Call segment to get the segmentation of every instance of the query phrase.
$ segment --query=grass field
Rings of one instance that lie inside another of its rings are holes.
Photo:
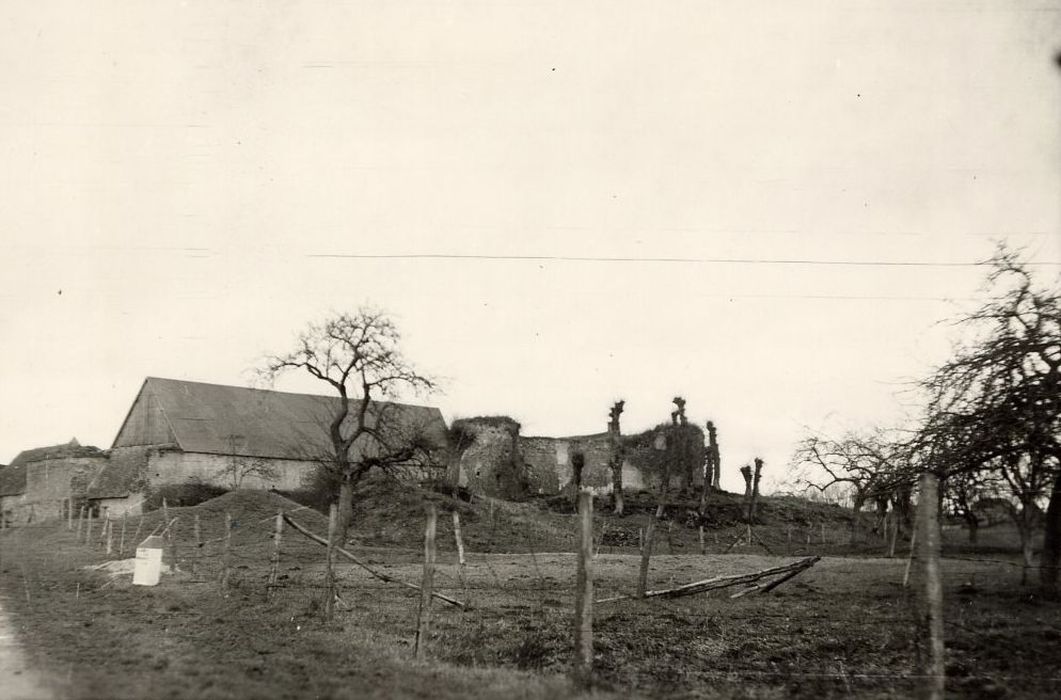
[[[450,546],[442,547],[437,583],[446,593],[473,605],[469,611],[435,603],[428,663],[412,662],[418,599],[415,591],[379,581],[352,565],[340,564],[341,605],[333,622],[321,620],[323,549],[288,530],[283,541],[280,588],[267,595],[270,517],[284,502],[275,496],[230,494],[192,509],[171,509],[183,524],[199,513],[204,540],[218,539],[223,511],[235,512],[232,589],[225,596],[218,589],[219,541],[195,548],[187,526],[179,530],[182,569],[155,588],[132,587],[128,579],[81,568],[107,559],[99,548],[77,543],[74,534],[56,523],[31,526],[0,535],[0,589],[31,654],[64,698],[144,697],[466,697],[545,698],[574,696],[565,678],[570,663],[575,560],[546,535],[574,527],[572,516],[554,511],[536,519],[529,506],[502,504],[465,512],[470,553],[462,576]],[[673,600],[636,600],[598,606],[595,617],[595,663],[599,697],[908,697],[917,690],[909,592],[900,585],[906,560],[852,555],[830,556],[771,594],[729,599],[728,590]],[[982,552],[958,545],[961,533],[953,533],[956,558],[944,560],[948,690],[960,697],[1055,697],[1061,695],[1061,606],[1020,585],[1020,569],[999,538],[986,531]],[[708,555],[699,555],[696,529],[673,527],[674,553],[662,541],[652,562],[650,589],[774,566],[821,545],[793,542],[789,556],[767,556],[760,548],[722,555],[708,532]],[[370,526],[355,552],[389,575],[411,582],[420,581],[420,552],[400,541],[385,545]],[[635,590],[638,564],[636,547],[605,546],[597,559],[598,598]],[[882,550],[879,539],[853,544],[837,533],[832,548]],[[783,550],[790,526],[780,521],[763,530]],[[522,542],[513,541],[524,517],[542,531]],[[320,533],[324,518],[303,509],[294,516]],[[154,513],[145,519],[144,532],[162,519]]]

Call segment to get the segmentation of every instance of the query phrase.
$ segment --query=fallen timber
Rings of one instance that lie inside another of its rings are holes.
[[[336,546],[333,550],[343,556],[376,578],[385,582],[397,584],[420,592],[421,586],[392,577],[370,567],[344,548]],[[291,518],[285,513],[282,519],[296,530],[310,539],[326,547],[329,545],[326,538],[317,535]],[[458,600],[437,592],[431,592],[433,597],[454,606],[467,609],[468,605]]]
[[[766,593],[811,567],[821,559],[814,555],[786,565],[750,573],[717,577],[694,582],[673,588],[646,592],[643,596],[635,594],[626,594],[594,601],[599,604],[646,598],[674,598],[697,594],[743,584],[752,584],[751,588],[740,592],[733,597],[737,597],[756,590]],[[758,584],[760,580],[778,575],[778,578],[768,583]]]

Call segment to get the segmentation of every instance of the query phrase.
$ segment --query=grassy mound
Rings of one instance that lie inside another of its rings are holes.
[[[476,551],[551,551],[570,548],[574,542],[569,526],[557,527],[557,516],[529,505],[476,496],[469,501],[388,479],[378,477],[365,480],[355,494],[351,538],[364,545],[415,548],[422,547],[427,505],[434,505],[438,514],[437,543],[439,551],[452,552],[456,550],[452,513],[459,514],[463,542],[468,549]],[[561,517],[560,522],[570,519]]]

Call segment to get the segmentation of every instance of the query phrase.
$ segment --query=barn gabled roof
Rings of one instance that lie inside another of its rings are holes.
[[[328,424],[339,405],[340,397],[295,393],[150,377],[145,381],[113,444],[115,448],[136,445],[171,443],[185,452],[190,452],[301,460],[322,458],[329,454]],[[438,408],[381,401],[372,405],[367,422],[373,426],[383,415],[387,424],[408,435],[419,434],[438,446],[444,445],[446,425]],[[355,413],[361,403],[351,400],[351,414]]]

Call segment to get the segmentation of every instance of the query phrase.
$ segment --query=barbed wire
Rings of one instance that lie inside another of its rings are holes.
[[[283,605],[300,605],[300,598],[318,603],[332,592],[342,596],[372,596],[370,604],[416,597],[419,592],[388,583],[376,582],[350,564],[336,561],[334,585],[325,580],[324,548],[283,530],[277,581],[270,583],[271,559],[276,544],[275,515],[257,520],[237,521],[230,534],[195,541],[184,526],[175,539],[179,549],[178,566],[192,566],[204,570],[196,582],[210,583],[226,558],[233,569],[240,568],[233,588],[278,596]],[[496,635],[511,618],[554,620],[572,613],[572,572],[558,576],[546,575],[542,564],[555,565],[557,557],[574,559],[574,551],[538,552],[528,537],[525,553],[468,552],[464,568],[455,562],[436,565],[436,591],[464,594],[478,617],[481,634]],[[695,624],[718,624],[745,628],[758,622],[766,626],[825,622],[832,627],[871,626],[883,637],[897,637],[913,645],[908,588],[891,598],[854,607],[837,600],[826,613],[776,609],[791,597],[757,597],[753,609],[743,603],[751,598],[729,601],[727,592],[679,599],[630,599],[626,605],[599,608],[595,618],[606,627],[605,635],[616,635],[616,627],[630,620],[650,620],[669,626],[664,615],[690,620],[692,614],[705,617]],[[800,671],[763,669],[752,662],[730,669],[683,668],[682,677],[719,682],[763,679],[822,681],[850,684],[886,681],[913,684],[927,677],[916,673],[844,671]],[[979,648],[1039,656],[1043,651],[1020,639],[1016,632],[1060,629],[1048,622],[999,625],[1005,619],[999,611],[987,611],[979,621],[944,619],[949,628],[958,631],[953,639],[974,638]],[[594,546],[603,556],[595,584],[598,598],[612,592],[633,593],[633,569],[621,566],[637,556],[636,550],[609,553],[602,532],[595,533]],[[899,571],[910,559],[905,553],[895,558],[873,557],[881,563],[869,572],[864,567],[864,557],[838,567],[835,561],[822,573],[832,579],[864,581],[884,571]],[[1029,567],[1022,562],[952,555],[944,557],[946,578],[1012,567]],[[1052,675],[962,673],[947,677],[954,682],[986,682],[1035,685],[1060,683],[1061,677]],[[738,559],[728,558],[728,566],[718,567],[720,553],[707,551],[705,556],[698,553],[673,553],[693,565],[692,570],[736,571]],[[415,573],[420,561],[376,564],[393,576]],[[774,561],[824,549],[817,543],[769,557]],[[486,550],[498,544],[499,519],[492,517],[485,539]],[[673,581],[691,572],[660,568],[656,577]],[[811,582],[797,581],[818,596],[813,577],[820,571],[812,569],[803,573]],[[356,615],[358,599],[340,603],[340,613]],[[463,525],[469,535],[484,533],[470,524]],[[98,550],[100,542],[95,537],[86,546]],[[505,559],[515,560],[515,568],[506,568]],[[441,634],[463,634],[448,627]],[[637,634],[623,629],[619,638]],[[649,670],[634,676],[649,677]]]

